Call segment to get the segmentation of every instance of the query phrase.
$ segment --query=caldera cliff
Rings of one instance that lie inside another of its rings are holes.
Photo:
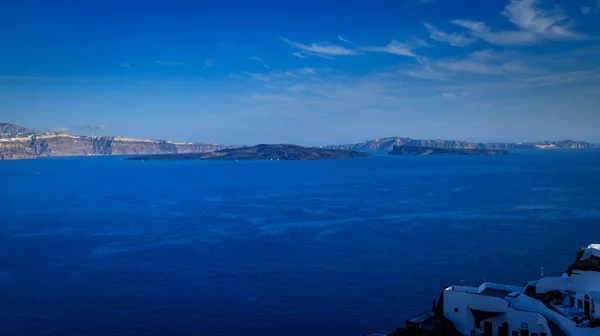
[[[232,147],[218,144],[190,143],[121,137],[107,136],[83,136],[60,133],[41,133],[33,131],[12,124],[0,124],[0,130],[7,131],[0,134],[0,160],[31,159],[42,157],[77,156],[106,155],[164,154],[209,152]]]

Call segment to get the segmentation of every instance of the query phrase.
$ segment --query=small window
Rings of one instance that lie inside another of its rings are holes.
[[[459,311],[459,309],[458,308],[454,308],[454,312],[458,313]]]

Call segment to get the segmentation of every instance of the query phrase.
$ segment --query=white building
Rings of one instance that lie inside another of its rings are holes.
[[[451,335],[518,336],[600,336],[600,245],[591,245],[581,250],[575,263],[561,277],[545,277],[537,281],[532,281],[525,287],[516,287],[486,282],[478,287],[452,286],[444,289],[439,301],[431,311],[407,321],[407,328],[396,331],[396,335]],[[455,329],[449,331],[448,327]]]

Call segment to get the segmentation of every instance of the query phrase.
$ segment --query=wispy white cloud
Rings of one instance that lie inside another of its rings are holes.
[[[300,58],[306,59],[307,57],[303,54],[300,52],[295,52],[291,54],[294,56]]]
[[[261,58],[257,56],[254,56],[249,59],[254,60],[259,62],[262,62],[262,59]]]
[[[434,68],[429,61],[424,58],[417,58],[419,65],[417,66],[412,66],[411,69],[400,72],[403,74],[415,78],[440,81],[445,81],[449,80],[449,75],[439,70]]]
[[[346,39],[340,35],[338,35],[338,39],[343,42],[351,44],[353,44],[355,43],[351,41]]]
[[[122,68],[131,69],[131,67],[129,63],[127,62],[125,62],[120,65]]]
[[[485,22],[466,20],[454,20],[450,22],[468,30],[472,37],[486,41],[491,44],[498,45],[521,45],[537,43],[544,40],[577,39],[583,38],[584,36],[571,30],[571,23],[568,16],[565,15],[559,7],[549,10],[537,8],[539,0],[510,0],[509,4],[505,8],[501,14],[515,26],[515,30],[493,31]]]
[[[316,53],[305,51],[303,54],[305,55],[312,56],[316,57],[330,60],[334,60],[334,58],[335,57],[320,53]]]
[[[381,52],[388,53],[401,56],[414,57],[418,57],[413,51],[418,48],[431,47],[427,42],[418,38],[414,37],[410,40],[402,42],[395,40],[393,40],[385,46],[380,47],[378,46],[368,46],[360,48],[361,50],[375,52]]]
[[[528,60],[520,54],[513,52],[495,52],[491,50],[479,50],[469,54],[465,57],[458,57],[435,59],[431,59],[423,57],[416,58],[418,65],[409,65],[408,69],[399,71],[400,74],[415,78],[439,81],[464,80],[463,74],[478,75],[513,75],[538,74],[541,72],[534,66],[532,66]]]
[[[416,57],[418,56],[414,54],[409,46],[403,43],[394,40],[387,45],[382,47],[364,47],[360,49],[366,51],[367,51],[388,53],[401,56]]]
[[[282,37],[281,40],[288,44],[291,47],[296,48],[302,50],[305,54],[318,56],[328,58],[336,56],[355,56],[360,55],[360,52],[356,50],[347,48],[346,47],[330,43],[314,43],[309,45],[296,42],[290,40]]]
[[[457,58],[437,60],[434,66],[447,70],[455,72],[461,72],[474,74],[491,75],[499,75],[509,73],[520,73],[533,72],[530,68],[521,61],[510,57],[506,57],[507,55],[495,53],[490,50],[482,50],[471,53],[467,58]]]
[[[163,66],[170,67],[192,67],[192,65],[188,63],[184,62],[170,62],[160,61],[156,61],[156,64]]]
[[[441,94],[441,97],[447,99],[456,99],[457,97],[458,96],[454,93],[449,92],[445,92]]]
[[[519,45],[535,43],[538,37],[536,33],[531,31],[523,30],[503,31],[493,32],[484,22],[464,20],[453,20],[452,23],[458,26],[468,29],[473,37],[481,39],[495,45]]]
[[[467,35],[459,33],[447,33],[428,23],[424,24],[430,34],[430,38],[434,40],[447,43],[452,46],[457,47],[465,47],[474,43],[478,40],[477,39]]]
[[[404,43],[412,48],[427,47],[433,47],[427,41],[415,37],[413,37],[412,40],[406,42]]]
[[[561,12],[558,7],[551,11],[535,8],[539,0],[511,0],[502,13],[511,23],[520,28],[527,31],[532,31],[541,34],[546,34],[555,36],[572,37],[578,35],[570,31],[568,23],[565,23],[569,18]]]

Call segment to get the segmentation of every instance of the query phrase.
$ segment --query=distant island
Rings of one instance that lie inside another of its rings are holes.
[[[32,159],[46,157],[126,155],[166,155],[177,154],[182,159],[230,159],[244,160],[246,156],[256,159],[305,160],[315,156],[319,159],[328,158],[334,158],[338,155],[343,156],[348,154],[332,152],[317,152],[315,148],[307,147],[300,148],[310,148],[311,154],[297,150],[290,150],[283,154],[252,153],[244,152],[253,147],[234,146],[212,143],[177,142],[166,140],[158,140],[113,136],[84,136],[61,132],[40,132],[13,124],[0,122],[0,160]],[[416,139],[401,137],[387,137],[351,144],[320,146],[321,150],[347,150],[357,152],[384,151],[392,151],[395,146],[401,146],[437,149],[428,154],[426,149],[419,155],[442,155],[439,149],[448,149],[452,150],[463,149],[491,150],[532,149],[546,149],[565,148],[569,149],[590,148],[600,148],[599,144],[568,140],[556,141],[523,142],[519,143],[509,142],[485,143],[451,140],[438,140]],[[206,154],[211,152],[240,147],[243,151],[219,152],[219,157]],[[464,155],[475,155],[475,153],[465,153]],[[235,154],[241,157],[234,158]]]
[[[373,156],[370,153],[347,150],[327,149],[312,147],[305,147],[287,144],[262,144],[257,146],[226,149],[204,153],[172,154],[164,155],[137,156],[126,158],[126,160],[226,160],[310,160],[339,159],[365,157]]]
[[[600,144],[594,144],[586,142],[569,140],[555,141],[515,142],[494,142],[488,143],[453,140],[443,140],[417,139],[402,137],[389,137],[370,140],[358,143],[339,145],[334,145],[324,146],[324,148],[353,150],[360,151],[392,151],[394,146],[428,147],[433,148],[462,149],[500,149],[504,150],[517,149],[573,149],[600,148]]]
[[[509,153],[506,150],[492,149],[454,148],[419,147],[415,146],[394,146],[392,150],[387,154],[392,155],[422,155],[426,156],[431,155],[445,156],[450,155],[504,155]]]

